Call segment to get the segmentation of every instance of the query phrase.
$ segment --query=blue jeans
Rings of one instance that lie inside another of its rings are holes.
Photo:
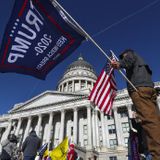
[[[35,156],[24,156],[24,160],[34,160],[35,158]]]

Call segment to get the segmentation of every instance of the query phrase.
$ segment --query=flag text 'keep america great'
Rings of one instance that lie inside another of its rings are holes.
[[[67,56],[75,49],[76,49],[81,42],[84,38],[77,32],[70,27],[60,15],[58,11],[53,7],[49,0],[22,0],[14,2],[15,4],[11,17],[7,26],[5,34],[3,40],[3,44],[1,48],[0,57],[1,62],[0,65],[0,72],[16,72],[24,74],[29,74],[34,76],[40,78],[44,79],[46,75],[50,70]]]

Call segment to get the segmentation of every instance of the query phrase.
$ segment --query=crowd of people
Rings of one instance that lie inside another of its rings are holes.
[[[140,145],[139,149],[139,153],[143,152],[149,154],[152,158],[149,159],[156,160],[160,160],[160,114],[157,105],[156,100],[157,96],[160,92],[160,88],[155,89],[152,80],[152,72],[150,68],[141,57],[132,50],[128,49],[123,52],[120,56],[120,61],[114,61],[116,60],[111,61],[111,66],[115,69],[119,69],[123,68],[126,69],[126,75],[128,79],[127,84],[128,92],[134,104],[138,119],[140,120],[140,123],[135,125],[135,127],[139,133]],[[37,151],[40,147],[41,141],[37,136],[35,131],[31,131],[30,135],[26,138],[22,146],[21,150],[17,149],[17,137],[13,134],[9,135],[7,139],[1,143],[1,160],[34,160],[37,153]],[[74,150],[74,145],[71,145],[68,153],[67,160],[75,160],[77,157],[76,153]],[[22,158],[21,152],[24,154]],[[130,158],[134,160],[133,157]],[[133,123],[134,126],[134,122]]]
[[[17,148],[17,138],[14,134],[10,134],[6,140],[2,141],[1,145],[1,149],[0,158],[2,160],[17,160],[19,156],[18,157],[19,152]]]
[[[37,153],[41,146],[41,139],[39,138],[34,130],[32,130],[29,135],[25,140],[22,145],[21,149],[17,147],[18,140],[16,136],[14,134],[10,134],[7,139],[1,142],[0,156],[0,160],[35,160]],[[76,153],[74,144],[71,143],[69,146],[69,148],[67,156],[67,160],[77,160],[78,158],[77,151]]]
[[[14,134],[10,134],[6,140],[2,141],[1,145],[1,149],[0,158],[2,160],[34,160],[36,156],[38,150],[41,144],[41,141],[39,137],[37,136],[35,130],[31,131],[28,137],[24,141],[21,149],[17,147],[18,140],[16,136]]]

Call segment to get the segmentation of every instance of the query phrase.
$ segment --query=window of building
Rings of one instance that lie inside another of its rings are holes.
[[[76,80],[75,83],[75,91],[79,90],[80,89],[79,86],[79,81]]]
[[[120,113],[121,118],[128,117],[128,113],[124,112]]]
[[[121,118],[129,117],[128,116],[128,111],[126,107],[121,107],[119,108],[118,109],[118,113],[119,113]]]
[[[129,123],[128,122],[124,122],[123,124],[122,122],[122,129],[123,133],[129,132]]]
[[[108,158],[110,159],[108,160],[117,160],[117,156],[112,156]]]
[[[103,146],[103,142],[104,141],[100,140],[100,146]]]
[[[109,147],[114,149],[117,145],[117,140],[115,139],[110,139],[109,141],[110,145],[111,146]]]
[[[84,139],[84,146],[87,146],[88,142],[87,139]]]
[[[68,91],[71,92],[72,92],[72,82],[69,82],[68,87]]]
[[[111,115],[107,115],[107,119],[109,120],[113,120],[113,117]]]
[[[67,84],[65,82],[64,87],[64,92],[68,91],[67,90]]]
[[[84,125],[83,128],[83,134],[86,135],[87,135],[87,125]]]
[[[73,125],[71,128],[71,136],[73,136]]]
[[[91,90],[91,82],[89,80],[87,83],[87,88],[90,88]]]
[[[108,125],[108,130],[109,134],[115,134],[116,132],[115,125],[113,123],[112,125]]]
[[[128,137],[125,137],[124,140],[125,146],[128,147]]]
[[[62,91],[62,86],[60,86],[60,91]]]
[[[99,135],[102,135],[102,126],[99,126]]]
[[[85,81],[83,79],[81,82],[81,89],[85,88]]]

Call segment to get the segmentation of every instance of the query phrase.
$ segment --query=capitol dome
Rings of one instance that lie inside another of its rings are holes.
[[[90,89],[90,90],[92,89],[94,84],[96,81],[97,77],[95,72],[91,64],[84,60],[82,56],[81,55],[78,59],[69,65],[60,81],[59,81],[58,85],[57,90],[61,92],[76,92]]]

